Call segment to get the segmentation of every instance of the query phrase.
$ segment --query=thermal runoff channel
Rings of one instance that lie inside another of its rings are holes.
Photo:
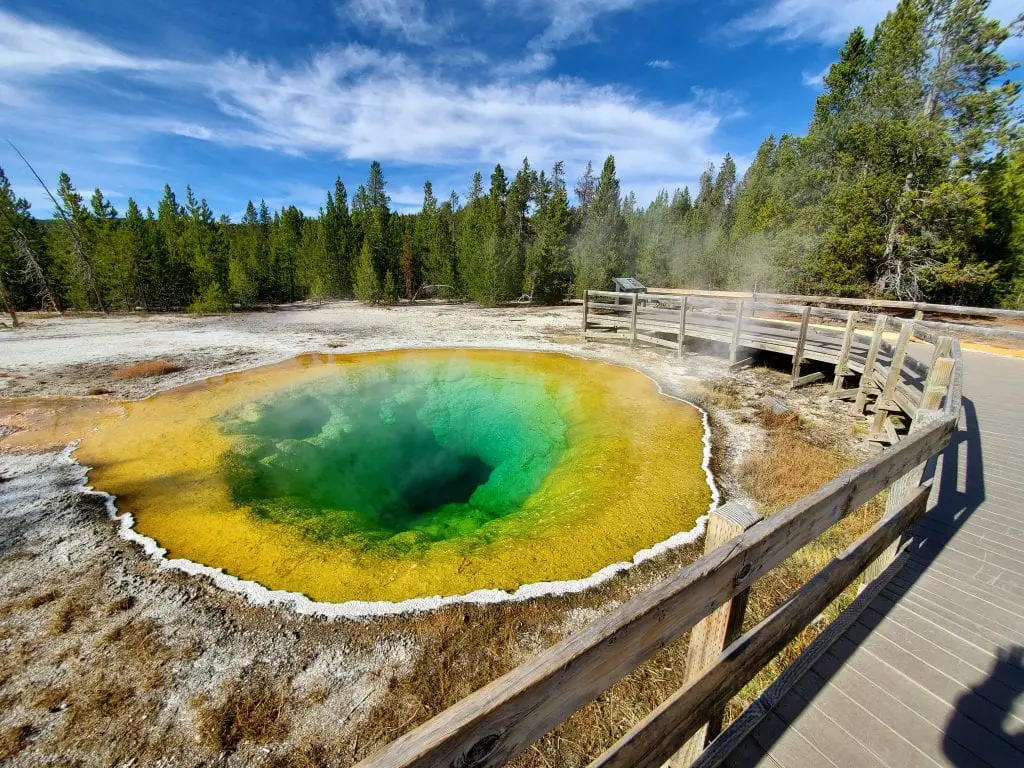
[[[84,440],[77,456],[90,467],[94,486],[117,497],[118,511],[133,513],[136,533],[154,539],[173,558],[185,558],[271,589],[302,593],[317,601],[397,601],[420,597],[462,595],[483,589],[514,590],[528,583],[579,581],[689,529],[708,508],[712,494],[704,468],[703,421],[698,409],[661,395],[652,380],[630,369],[556,354],[463,350],[428,350],[347,355],[306,355],[284,364],[220,377],[126,405],[124,417],[106,420]]]

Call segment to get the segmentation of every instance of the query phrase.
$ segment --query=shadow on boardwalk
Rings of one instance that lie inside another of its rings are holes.
[[[963,765],[957,760],[960,745],[969,744],[974,740],[978,714],[983,712],[981,719],[988,721],[980,723],[990,732],[998,733],[1001,738],[1024,755],[1024,732],[1008,727],[1015,699],[1024,694],[1021,678],[1024,673],[1024,647],[1013,646],[1008,649],[1001,649],[988,677],[959,698],[956,703],[956,709],[945,730],[943,741],[943,751],[956,766]],[[974,750],[992,765],[1001,765],[982,747]]]
[[[917,617],[899,606],[934,564],[946,581],[956,581],[948,565],[934,562],[986,499],[981,433],[973,401],[963,399],[963,424],[940,459],[930,461],[924,476],[937,479],[937,503],[914,530],[907,548],[910,560],[845,633],[798,683],[779,711],[786,723],[793,723],[820,697],[829,697],[833,710],[847,685],[861,686],[857,698],[865,704],[864,691],[886,698],[881,711],[861,711],[861,716],[871,719],[870,728],[894,732],[889,744],[910,742],[934,756],[932,762],[966,768],[1024,767],[1024,739],[1012,714],[1015,699],[1024,692],[1024,650],[1012,641],[1021,634],[1010,629],[988,634],[963,613],[980,616],[990,608],[963,592],[964,611],[954,604],[936,606],[930,618]],[[830,683],[862,647],[870,655],[882,654],[889,666],[870,661],[872,683],[856,672]],[[758,728],[756,740],[763,755],[771,750],[787,729]],[[884,750],[870,747],[859,754],[877,764]],[[948,645],[935,642],[946,631],[955,636]],[[970,687],[983,674],[978,669],[992,665],[984,680]],[[1001,637],[1004,641],[995,650],[987,640]],[[860,751],[872,742],[865,731]],[[986,564],[971,563],[981,571]]]

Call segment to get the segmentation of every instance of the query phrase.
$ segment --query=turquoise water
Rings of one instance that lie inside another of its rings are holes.
[[[510,367],[449,363],[442,365],[413,361],[339,376],[336,380],[312,382],[233,409],[220,418],[221,431],[234,437],[232,449],[223,457],[223,471],[234,502],[263,518],[297,527],[306,535],[321,541],[339,541],[360,547],[384,544],[405,547],[468,535],[489,522],[517,512],[565,451],[567,426],[564,415],[573,391],[539,381]]]

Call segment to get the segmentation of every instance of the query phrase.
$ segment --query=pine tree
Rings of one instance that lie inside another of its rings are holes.
[[[364,240],[354,277],[354,293],[356,298],[364,303],[373,304],[380,303],[382,296],[381,286],[374,263],[374,250],[369,237]]]
[[[424,279],[425,284],[442,285],[455,285],[455,265],[453,243],[450,238],[442,210],[434,194],[431,182],[427,180],[424,185],[424,198],[416,229],[418,244],[423,255]]]
[[[0,167],[0,277],[4,282],[13,308],[28,308],[37,306],[56,311],[60,311],[60,304],[49,276],[51,265],[43,233],[30,211],[31,206],[27,200],[17,197],[4,171]]]
[[[543,181],[540,191],[537,216],[538,238],[531,270],[533,300],[543,304],[560,304],[567,296],[571,281],[571,270],[569,246],[569,233],[571,217],[564,177],[563,164],[557,161],[553,168],[550,182]]]
[[[333,196],[328,192],[326,208],[322,215],[328,271],[326,278],[329,296],[350,296],[352,292],[352,280],[354,237],[351,219],[348,206],[347,191],[341,179],[337,177]]]
[[[118,213],[109,200],[105,198],[100,189],[96,188],[89,202],[93,215],[90,250],[96,278],[103,289],[104,303],[110,307],[124,310],[134,308],[136,297],[136,287],[134,283],[134,265],[126,261],[118,243]]]
[[[55,214],[62,224],[50,230],[49,244],[55,255],[55,272],[64,297],[64,303],[79,308],[87,309],[92,301],[101,312],[106,312],[99,283],[95,274],[90,249],[94,241],[94,223],[88,209],[84,206],[82,197],[74,187],[68,174],[62,171],[58,179],[58,201],[55,207]]]
[[[146,222],[136,202],[129,196],[124,220],[117,229],[114,239],[117,256],[116,262],[118,271],[116,279],[123,293],[123,300],[128,308],[140,307],[144,310],[148,308],[143,282],[144,276],[149,273],[148,265],[149,257],[146,230]]]
[[[297,272],[297,284],[303,295],[320,303],[330,296],[333,273],[328,255],[325,231],[323,224],[323,209],[319,218],[303,218],[301,226],[301,236]]]
[[[158,235],[156,248],[158,256],[162,301],[163,307],[181,309],[187,307],[194,299],[193,277],[191,266],[185,254],[182,238],[184,227],[183,211],[169,185],[165,185],[163,197],[158,205],[157,214]]]
[[[490,245],[488,241],[489,233],[489,216],[488,199],[483,193],[482,175],[478,170],[474,175],[466,206],[462,209],[459,230],[458,259],[460,283],[466,294],[472,298],[487,297],[489,290],[488,257]]]
[[[402,238],[402,250],[401,265],[404,296],[407,300],[411,300],[413,296],[414,286],[413,257],[412,242],[408,232],[404,232]]]
[[[192,312],[221,312],[231,309],[228,281],[229,273],[228,252],[218,232],[214,216],[205,199],[197,200],[190,186],[186,186],[186,201],[179,244],[184,258],[194,279],[195,292],[189,307]]]
[[[585,219],[584,225],[573,253],[575,285],[576,296],[581,296],[586,289],[602,289],[610,287],[612,276],[619,274],[627,261],[626,246],[626,223],[622,214],[620,184],[616,174],[614,157],[609,155],[605,162]]]
[[[575,193],[577,198],[578,204],[576,211],[578,216],[577,227],[581,229],[586,222],[589,215],[590,207],[594,197],[596,189],[596,181],[593,172],[593,166],[591,161],[588,161],[586,169],[583,176],[579,179],[575,188]]]

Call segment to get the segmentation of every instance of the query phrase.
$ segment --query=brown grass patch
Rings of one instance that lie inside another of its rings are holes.
[[[19,754],[26,745],[33,731],[30,725],[26,724],[9,727],[0,730],[0,759],[6,759],[14,757]]]
[[[739,469],[739,478],[745,489],[758,502],[763,512],[771,514],[816,490],[848,468],[852,462],[837,450],[816,445],[808,439],[801,420],[795,412],[778,415],[768,408],[763,408],[760,418],[769,436],[767,447],[747,457]]]
[[[244,742],[263,745],[281,741],[288,734],[289,720],[284,710],[290,696],[290,682],[272,679],[268,673],[260,671],[222,685],[219,699],[214,701],[209,697],[200,697],[194,701],[199,736],[208,747],[218,752],[231,752]]]
[[[818,444],[796,413],[778,415],[766,408],[759,415],[769,438],[764,449],[747,457],[738,471],[743,488],[757,501],[762,514],[771,515],[819,488],[860,461],[834,446]],[[884,493],[849,515],[757,582],[751,590],[744,625],[747,630],[767,616],[803,584],[823,568],[878,520],[884,507]],[[729,705],[727,719],[732,720],[748,707],[857,595],[856,581],[822,613],[824,621],[818,621],[805,629],[743,689]]]
[[[33,701],[33,706],[40,709],[45,709],[52,712],[59,711],[62,705],[68,698],[70,691],[66,688],[60,685],[47,687],[40,691]]]
[[[62,635],[68,633],[78,621],[89,614],[89,603],[81,599],[79,595],[73,595],[62,600],[56,607],[51,615],[47,628],[50,635]]]
[[[114,600],[107,604],[105,611],[108,616],[112,616],[120,612],[128,610],[134,606],[136,601],[134,597],[129,595],[130,596],[123,596]]]
[[[55,590],[51,589],[40,593],[8,601],[0,605],[0,619],[5,618],[16,611],[37,608],[47,604],[55,600],[59,597],[59,593]]]
[[[742,405],[742,393],[739,384],[731,379],[724,379],[706,383],[704,397],[708,405],[727,410],[732,410],[738,408]]]
[[[123,367],[114,371],[112,376],[117,379],[132,379],[158,376],[176,372],[182,370],[182,367],[172,362],[165,359],[155,359],[157,360],[146,361]]]

